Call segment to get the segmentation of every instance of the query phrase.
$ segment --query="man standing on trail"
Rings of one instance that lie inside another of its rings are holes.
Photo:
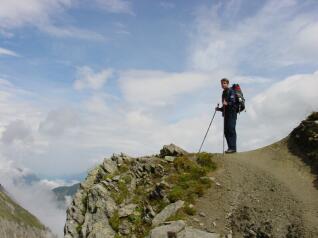
[[[237,110],[236,105],[236,99],[234,90],[230,87],[229,86],[229,80],[225,78],[221,79],[221,87],[223,88],[222,99],[222,105],[224,106],[220,107],[222,108],[216,107],[216,111],[221,111],[224,118],[224,133],[228,146],[228,150],[225,151],[225,153],[235,153],[237,149],[236,146],[236,138],[237,140],[236,131]]]

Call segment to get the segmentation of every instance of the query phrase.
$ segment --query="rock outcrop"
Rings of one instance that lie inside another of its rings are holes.
[[[201,237],[217,237],[216,234],[194,229],[186,225],[186,216],[188,215],[185,211],[189,210],[189,201],[194,202],[195,197],[202,195],[204,189],[209,187],[210,180],[204,178],[207,169],[196,162],[184,157],[189,153],[172,144],[163,147],[159,155],[146,156],[134,158],[122,153],[113,155],[109,158],[105,158],[103,163],[91,170],[75,195],[71,204],[67,210],[67,217],[64,229],[65,238],[130,237],[146,237],[150,238],[167,237],[194,237],[193,234],[205,234]]]
[[[169,144],[171,145],[164,145],[162,149],[160,151],[160,155],[161,157],[170,156],[180,156],[188,154],[188,152],[187,152],[181,148],[173,144]]]
[[[289,150],[295,155],[301,158],[305,163],[311,167],[311,172],[316,176],[314,183],[315,186],[318,190],[318,112],[313,112],[304,120],[291,132],[287,138],[287,142]]]

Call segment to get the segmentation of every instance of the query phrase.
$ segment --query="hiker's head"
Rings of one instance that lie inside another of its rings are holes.
[[[229,80],[227,78],[223,78],[222,80],[221,78],[221,86],[223,89],[227,89],[229,86]]]

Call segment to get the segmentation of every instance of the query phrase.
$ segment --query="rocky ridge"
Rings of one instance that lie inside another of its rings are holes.
[[[112,238],[127,237],[171,238],[176,237],[201,237],[214,238],[220,235],[195,228],[186,225],[186,216],[196,213],[193,208],[196,198],[204,194],[205,189],[209,188],[212,180],[207,177],[209,171],[214,169],[212,154],[205,153],[195,156],[174,145],[170,144],[163,147],[158,155],[147,156],[134,158],[124,154],[113,154],[111,158],[105,158],[102,164],[91,170],[75,195],[73,200],[67,211],[67,217],[64,229],[65,238],[77,238],[108,237]]]
[[[288,137],[288,147],[291,152],[300,157],[301,157],[304,162],[310,166],[313,173],[316,174],[315,186],[318,188],[318,112],[313,112],[304,120],[292,131]]]

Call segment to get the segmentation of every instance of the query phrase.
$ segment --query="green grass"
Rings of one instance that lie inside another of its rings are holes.
[[[186,215],[183,209],[179,209],[176,213],[168,218],[167,217],[167,221],[171,221],[184,220],[186,216]]]
[[[5,219],[19,223],[22,225],[30,226],[33,227],[44,230],[45,228],[43,224],[41,224],[39,220],[33,215],[16,203],[8,196],[7,196],[4,192],[0,191],[0,217],[4,218]]]
[[[197,197],[200,197],[204,195],[205,190],[211,186],[211,182],[208,178],[202,178],[207,175],[207,173],[215,169],[216,167],[215,163],[212,160],[212,155],[207,153],[198,154],[196,162],[192,160],[185,156],[179,157],[174,160],[174,166],[176,170],[176,173],[171,174],[168,179],[168,183],[173,184],[173,186],[168,195],[169,200],[173,202],[179,200],[183,200],[188,202],[193,203]]]
[[[126,164],[121,164],[121,165],[118,170],[119,170],[120,173],[123,173],[128,171],[129,169],[128,165]]]
[[[187,204],[183,209],[185,213],[191,216],[195,215],[196,213],[196,209],[193,207],[191,207]]]
[[[125,182],[126,184],[130,184],[132,180],[132,179],[131,175],[127,174],[126,174],[122,176],[122,178]]]
[[[118,183],[118,187],[119,191],[118,192],[114,191],[111,192],[111,197],[113,198],[117,205],[118,205],[124,202],[125,200],[129,195],[129,191],[125,182],[125,181],[120,180]]]
[[[120,223],[120,218],[118,212],[119,211],[115,211],[111,217],[110,216],[109,223],[111,227],[112,227],[114,231],[118,232]]]
[[[204,152],[202,152],[197,154],[197,163],[203,167],[208,168],[210,170],[214,170],[216,169],[216,165],[213,161],[213,154]]]

